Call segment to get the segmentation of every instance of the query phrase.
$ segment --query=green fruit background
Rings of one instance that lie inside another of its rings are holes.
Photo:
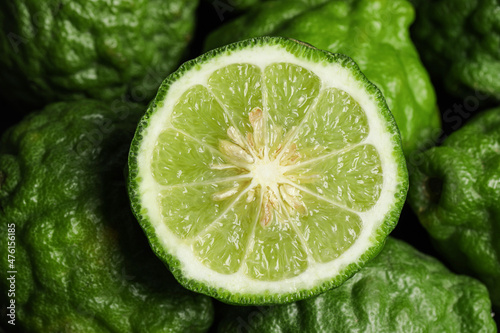
[[[109,1],[46,1],[30,0],[2,2],[0,6],[0,22],[5,34],[0,40],[0,63],[4,67],[0,74],[0,96],[22,109],[39,108],[51,102],[89,98],[110,101],[125,96],[131,101],[146,103],[153,97],[161,80],[177,67],[178,63],[186,53],[186,46],[190,42],[195,21],[196,1],[188,0],[165,1],[159,0],[113,1],[110,5]]]
[[[438,147],[434,147],[421,154],[422,163],[411,175],[412,187],[408,197],[409,202],[433,240],[437,249],[457,271],[475,276],[488,286],[493,305],[500,308],[500,243],[497,238],[500,231],[499,209],[498,200],[500,196],[500,189],[497,184],[500,178],[500,158],[499,154],[500,134],[500,107],[480,113],[460,129],[452,134]]]
[[[16,241],[16,314],[24,330],[38,332],[119,332],[142,331],[147,327],[149,332],[205,332],[213,320],[211,300],[207,297],[190,292],[181,287],[152,253],[145,238],[127,207],[128,203],[122,169],[127,157],[129,143],[137,122],[143,112],[140,105],[123,102],[111,107],[103,102],[91,100],[51,103],[42,112],[32,113],[3,136],[0,152],[0,168],[3,178],[0,199],[2,210],[0,223],[15,229]],[[0,267],[4,281],[9,275],[9,262],[1,260]],[[8,239],[7,228],[1,228],[0,237]]]
[[[251,327],[258,332],[359,332],[402,332],[437,331],[441,332],[478,331],[494,331],[495,325],[488,312],[490,306],[489,302],[485,302],[486,288],[470,277],[456,275],[450,272],[438,261],[419,252],[404,242],[389,238],[381,253],[352,278],[340,287],[314,298],[282,306],[266,307],[233,307],[227,311],[234,311],[222,321],[219,331],[228,333]],[[237,318],[250,318],[246,322]],[[470,320],[470,318],[482,318],[479,320]]]
[[[499,1],[483,0],[443,0],[434,2],[425,0],[411,0],[417,8],[417,19],[413,27],[414,39],[417,46],[421,51],[422,59],[435,79],[443,81],[448,91],[457,96],[470,94],[477,91],[497,100],[500,98],[500,84],[497,79],[500,68],[500,56],[498,52],[498,42],[500,31],[500,17],[498,13]]]
[[[2,117],[0,121],[0,134],[3,138],[0,149],[0,156],[8,154],[18,161],[23,159],[23,154],[31,155],[36,154],[28,152],[30,145],[26,140],[32,140],[33,144],[45,150],[45,156],[34,156],[47,165],[64,172],[63,166],[68,164],[63,154],[57,155],[65,146],[51,132],[51,128],[67,135],[74,138],[78,136],[78,121],[55,109],[70,109],[69,105],[91,105],[94,110],[101,110],[100,114],[108,114],[117,105],[132,100],[130,92],[134,88],[134,83],[141,80],[141,69],[145,68],[144,61],[155,61],[160,64],[164,58],[164,67],[154,72],[163,78],[183,61],[196,57],[204,51],[209,35],[242,18],[252,12],[259,13],[261,5],[292,9],[284,10],[281,19],[285,20],[296,15],[292,8],[300,8],[299,12],[307,8],[316,8],[325,4],[331,7],[333,2],[344,3],[346,7],[354,6],[364,1],[352,0],[218,0],[173,0],[163,7],[166,13],[179,13],[174,17],[169,19],[172,24],[166,24],[162,28],[162,21],[153,16],[154,9],[148,9],[150,12],[134,7],[146,4],[154,4],[154,1],[119,1],[126,12],[131,13],[139,12],[147,13],[137,21],[152,22],[150,27],[144,31],[143,37],[140,30],[132,29],[123,35],[130,39],[143,38],[140,44],[144,45],[144,54],[138,51],[128,53],[129,57],[119,58],[127,53],[127,43],[121,45],[118,53],[90,59],[86,66],[93,61],[102,63],[103,68],[112,68],[119,73],[121,65],[129,68],[128,64],[133,64],[129,72],[125,71],[122,78],[112,81],[111,86],[105,84],[88,89],[83,93],[65,92],[52,87],[57,86],[70,87],[68,83],[56,80],[57,74],[61,74],[57,57],[39,56],[40,46],[36,44],[30,44],[29,36],[36,40],[32,30],[22,31],[12,27],[13,17],[7,17],[7,2],[1,5],[0,26],[4,35],[0,40],[0,71],[2,71],[0,86],[3,90],[0,95],[2,104]],[[427,95],[421,98],[415,93],[414,100],[425,100],[425,106],[419,107],[428,108],[436,97],[442,129],[433,134],[431,144],[441,145],[447,137],[458,131],[473,118],[479,115],[492,106],[498,106],[498,83],[491,79],[500,77],[496,62],[500,45],[500,36],[498,32],[498,18],[488,14],[500,11],[500,4],[496,1],[460,1],[456,8],[444,0],[433,2],[413,0],[413,4],[418,6],[416,22],[411,28],[411,39],[416,42],[416,47],[431,78],[433,87],[432,96]],[[0,332],[36,332],[40,331],[53,332],[158,332],[169,326],[161,322],[163,318],[178,318],[177,332],[194,332],[201,331],[217,332],[219,323],[226,326],[221,326],[220,331],[225,327],[231,327],[226,315],[235,311],[246,311],[250,309],[237,309],[207,298],[202,297],[180,289],[179,285],[174,280],[169,280],[169,288],[163,289],[157,285],[157,281],[130,281],[131,272],[123,275],[119,264],[114,264],[112,271],[124,277],[123,284],[119,285],[111,283],[106,287],[116,291],[122,299],[117,306],[125,313],[140,305],[137,300],[146,295],[155,295],[153,299],[168,312],[170,316],[165,316],[160,312],[141,310],[150,317],[144,319],[132,318],[129,326],[120,326],[120,318],[113,318],[112,313],[107,313],[94,304],[85,304],[85,298],[92,294],[79,294],[72,300],[80,305],[70,302],[60,293],[60,286],[67,286],[68,282],[64,276],[49,281],[48,285],[43,286],[44,292],[30,299],[23,299],[26,306],[25,312],[30,318],[28,326],[33,330],[27,330],[21,326],[12,327],[6,324],[6,308],[8,300],[3,290],[0,300]],[[425,261],[429,260],[433,266],[445,275],[453,273],[468,273],[466,269],[457,269],[457,265],[450,265],[449,255],[446,250],[437,251],[427,231],[408,203],[404,209],[398,225],[391,235],[413,246],[416,250],[412,249],[406,245],[397,245],[391,240],[392,247],[401,246]],[[132,226],[134,221],[128,220],[130,211],[123,198],[124,191],[116,200],[98,198],[100,205],[120,206],[123,219],[131,223],[127,229],[120,237],[120,241],[131,239],[137,234],[138,239],[132,254],[123,252],[117,244],[103,244],[113,251],[115,257],[124,262],[136,262],[132,266],[137,265],[143,261],[155,269],[160,269],[152,254],[138,225]],[[3,193],[23,190],[15,185],[5,182],[5,178],[0,172],[0,182],[4,187],[0,192],[0,227],[4,228],[9,218],[3,208],[10,206],[8,214],[14,214],[20,221],[34,219],[37,215],[31,211],[29,216],[23,209],[25,202],[12,203]],[[456,330],[449,327],[441,331],[458,332],[497,332],[490,318],[485,318],[484,314],[473,316],[467,305],[459,302],[462,306],[450,307],[448,311],[456,311],[470,317],[470,326],[466,322]],[[289,316],[282,313],[296,309],[312,312],[310,305],[294,304],[286,308],[272,310],[279,314],[274,317],[260,320],[268,320],[264,328],[257,332],[295,332],[278,322]],[[80,327],[68,325],[58,326],[61,322],[54,322],[53,327],[43,326],[50,320],[57,317],[62,321],[63,314],[69,318],[83,314],[92,313],[94,317],[96,313],[101,317],[96,329],[88,323],[86,330]],[[44,37],[46,42],[39,44],[51,53],[51,47],[48,42],[55,38],[53,54],[62,57],[68,54],[63,47],[66,43],[56,44],[58,35],[64,41],[65,25],[53,30],[46,28]],[[39,1],[24,1],[16,0],[18,11],[23,14],[26,26],[36,27],[36,15],[29,14],[41,5]],[[483,285],[472,279],[464,278],[464,280],[471,281],[470,295],[476,295],[468,298],[465,302],[478,301],[486,310],[488,302]],[[23,279],[18,278],[18,288],[24,288],[30,292],[41,285],[39,281],[44,273],[43,264],[39,270],[33,269],[33,275]],[[415,17],[406,1],[396,1],[402,4],[402,18],[400,26],[402,35],[407,34],[407,29]],[[40,116],[31,112],[44,108],[48,103],[63,100],[77,100],[87,97],[91,97],[109,101],[104,103],[87,101],[53,105]],[[18,52],[10,53],[8,36],[11,32],[22,37],[28,42],[19,44],[20,47],[27,46],[26,52]],[[416,172],[425,162],[420,154],[408,154],[407,161],[410,175]],[[90,167],[102,167],[109,172],[111,166],[106,164],[102,156],[113,149],[108,146],[101,151],[95,151],[96,164]],[[48,81],[38,81],[46,90],[34,89],[29,77],[38,73],[53,73],[47,76]],[[86,191],[93,192],[91,184],[80,184],[80,188],[67,189],[62,186],[57,191],[82,195]],[[102,28],[94,37],[106,35],[106,25],[113,26],[113,21],[107,22],[105,12],[110,17],[110,12],[104,5],[101,19],[103,23],[96,25]],[[50,141],[45,141],[36,137],[37,129],[40,124],[49,121],[54,123],[45,130],[43,137],[50,137]],[[119,183],[125,166],[124,159],[122,164],[117,163],[112,166],[114,180]],[[102,215],[101,208],[97,207],[93,218],[97,218],[100,225],[118,223]],[[354,288],[348,293],[353,301],[363,299],[363,284],[357,284],[358,289]],[[452,36],[459,42],[452,45],[452,53],[449,48],[441,57],[440,52],[445,46],[441,41]],[[37,259],[28,255],[33,249],[26,246],[28,250],[19,257],[18,265],[23,261],[41,262],[43,256]],[[57,255],[57,244],[45,244],[35,251],[45,250],[50,254],[46,258]],[[428,119],[420,118],[419,123],[436,124],[436,119],[431,117],[437,112],[434,108],[430,110],[426,109]],[[35,178],[30,184],[23,186],[25,191],[31,191],[30,185],[37,180],[36,171],[30,164],[35,162],[26,161],[25,171],[31,168]],[[463,41],[463,53],[471,55],[472,61],[454,59],[460,52],[460,41]],[[125,133],[130,130],[130,115],[127,130],[122,131],[119,127],[117,134],[123,145],[129,138]],[[83,254],[79,252],[63,253],[58,254],[63,258],[70,257],[74,260],[81,260]],[[369,321],[368,314],[361,305],[355,309],[363,322]],[[434,41],[423,40],[430,29],[444,29],[434,36]],[[313,333],[317,331],[312,322],[307,326],[307,320],[315,321],[312,314],[304,317],[306,333],[309,327]],[[397,304],[399,299],[395,297],[389,311],[394,314],[405,306]],[[88,133],[92,132],[92,126],[99,127],[91,121],[82,121]],[[45,6],[51,10],[67,1],[57,1]],[[500,204],[499,198],[495,193],[491,199],[498,211]],[[168,300],[162,303],[162,293],[168,298],[174,297],[182,298],[173,303]],[[61,205],[56,207],[51,214],[61,215],[65,208]],[[93,112],[76,111],[74,117],[83,117]],[[303,26],[311,25],[311,31],[316,29],[313,21],[301,21]],[[138,101],[141,105],[135,107],[140,109],[148,103],[146,96]],[[495,310],[497,314],[494,318],[497,326],[499,322],[499,306],[497,302]],[[361,330],[339,328],[339,332],[365,332]],[[126,28],[121,27],[114,36],[119,39]],[[39,18],[45,27],[51,27],[50,22],[45,22],[42,14]],[[3,156],[3,165],[11,165],[12,161]],[[436,13],[447,13],[442,23]],[[22,121],[22,125],[15,130],[6,130]],[[357,22],[353,21],[346,25],[355,30]],[[445,268],[433,259],[429,259],[426,255],[436,258],[448,268]],[[182,315],[175,307],[185,308],[186,316]],[[490,29],[486,32],[479,22],[485,22]],[[1,243],[4,247],[5,229],[0,234],[2,238]],[[113,62],[113,59],[126,59],[131,62]],[[114,114],[114,119],[122,122],[126,117],[118,117]],[[269,33],[287,28],[279,26],[279,29],[269,29]],[[410,67],[408,76],[416,75],[412,71],[416,67]],[[442,66],[433,61],[437,56],[442,62]],[[146,323],[154,323],[159,326],[148,328]],[[475,52],[467,53],[466,48],[474,47]],[[416,54],[413,46],[409,46],[409,53]],[[50,67],[51,63],[53,68],[44,72],[42,66]],[[152,46],[156,43],[165,43],[156,49]],[[162,272],[167,280],[171,278],[168,272]],[[239,317],[249,321],[248,313]],[[437,12],[433,11],[432,2],[437,4]],[[307,36],[307,33],[295,32],[298,36]],[[54,302],[59,304],[50,311],[45,311],[53,306]],[[27,226],[25,234],[34,233]],[[394,60],[403,56],[395,52]],[[79,289],[87,291],[92,289],[87,286]],[[154,89],[149,89],[148,94],[154,95]],[[6,252],[3,248],[0,252],[6,258]],[[57,271],[61,268],[53,267],[48,270]],[[49,206],[54,203],[47,201],[44,206]],[[379,0],[375,3],[384,5],[384,1]],[[298,28],[288,26],[291,32]],[[59,196],[54,202],[63,202]],[[403,317],[402,321],[409,320],[410,316]],[[484,323],[480,328],[474,327],[479,323]],[[49,192],[53,187],[44,185]],[[1,271],[0,276],[4,279],[5,272]],[[398,10],[390,14],[398,16]],[[403,85],[415,83],[410,80]],[[197,323],[193,326],[189,325],[190,321]],[[46,265],[55,264],[49,260]],[[425,301],[419,304],[425,308]],[[132,23],[127,21],[122,23],[126,25]],[[87,22],[79,22],[83,27]],[[424,116],[417,113],[416,118]],[[466,61],[466,67],[460,61]],[[19,222],[19,231],[23,222]],[[3,271],[6,265],[0,265]],[[395,330],[386,329],[387,333]],[[467,29],[469,23],[473,28]],[[39,314],[45,310],[44,316]],[[19,149],[22,145],[26,150]],[[314,313],[319,317],[323,314]],[[213,321],[212,327],[207,326]],[[95,3],[105,3],[103,0]],[[422,87],[428,87],[426,82]],[[475,212],[469,212],[472,217]],[[72,9],[78,4],[77,0]],[[30,65],[23,65],[23,61]],[[94,182],[101,181],[94,178]],[[348,313],[349,309],[342,309]],[[148,37],[147,33],[154,34]],[[480,71],[473,70],[479,67]],[[33,209],[36,213],[36,204]],[[124,259],[128,256],[133,259]],[[488,82],[493,82],[491,87]],[[499,230],[497,225],[494,230]],[[429,146],[428,142],[423,146]],[[416,272],[413,276],[419,276]],[[478,277],[476,273],[471,275]],[[415,70],[421,71],[420,67]],[[496,282],[497,287],[500,282]],[[24,297],[28,297],[28,292]]]

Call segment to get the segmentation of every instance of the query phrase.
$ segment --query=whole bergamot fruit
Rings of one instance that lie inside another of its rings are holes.
[[[419,163],[411,174],[411,181],[409,201],[420,220],[431,236],[437,248],[455,269],[461,272],[473,275],[481,280],[488,286],[494,306],[500,308],[500,244],[499,240],[500,230],[500,107],[480,114],[465,126],[448,137],[441,146],[432,148],[419,156]]]
[[[402,137],[403,147],[407,156],[415,150],[434,145],[436,134],[440,133],[440,117],[436,107],[436,97],[427,72],[421,63],[418,55],[409,35],[409,27],[414,18],[414,11],[410,3],[405,0],[346,0],[340,1],[312,0],[308,1],[302,0],[282,1],[268,1],[253,7],[240,17],[212,33],[206,40],[206,50],[232,42],[251,37],[267,35],[289,37],[311,44],[318,48],[332,52],[346,54],[356,62],[368,79],[380,88],[397,123]]]
[[[438,1],[412,0],[416,7],[417,13],[417,18],[412,30],[413,37],[425,64],[436,78],[443,79],[448,90],[456,95],[470,94],[472,89],[480,93],[500,98],[500,54],[498,50],[500,46],[500,2],[490,0],[442,0]]]
[[[84,100],[77,102],[65,102],[50,105],[41,112],[33,113],[5,133],[0,144],[0,238],[5,240],[9,239],[9,253],[12,257],[7,256],[7,242],[3,242],[4,248],[0,268],[2,290],[13,290],[14,294],[1,293],[3,313],[11,301],[15,301],[15,325],[25,332],[205,332],[212,322],[212,307],[210,298],[184,290],[151,251],[143,234],[130,211],[126,193],[123,171],[132,134],[144,108],[120,103],[110,106],[93,101]],[[14,274],[14,286],[6,279]]]
[[[415,332],[442,332],[459,333],[496,332],[497,328],[491,316],[491,303],[485,286],[473,278],[453,274],[435,259],[419,252],[404,242],[389,238],[381,254],[340,287],[310,299],[290,304],[270,307],[245,307],[221,308],[227,315],[218,328],[219,333],[241,332],[256,333],[289,333],[300,332],[309,333],[326,332],[344,333]]]
[[[3,32],[0,36],[0,96],[4,99],[23,106],[40,107],[50,102],[62,100],[73,100],[87,97],[106,100],[124,97],[139,102],[148,102],[165,76],[178,65],[192,34],[195,20],[194,13],[198,0],[142,0],[136,1],[120,0],[111,2],[102,0],[87,1],[60,0],[56,1],[16,0],[0,2],[0,26]]]

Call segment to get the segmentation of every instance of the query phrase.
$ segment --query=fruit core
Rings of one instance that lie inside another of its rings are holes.
[[[301,157],[296,144],[290,140],[294,133],[295,128],[291,129],[288,134],[277,143],[271,144],[269,138],[281,138],[280,131],[276,127],[273,133],[268,133],[268,116],[261,108],[256,107],[248,114],[252,130],[244,135],[231,125],[226,132],[230,140],[220,140],[219,149],[226,159],[227,163],[212,165],[212,169],[220,169],[235,168],[250,178],[249,185],[245,187],[239,184],[234,187],[212,195],[212,199],[216,201],[224,200],[235,196],[245,191],[246,199],[248,203],[260,198],[261,203],[259,220],[261,227],[266,227],[273,222],[275,214],[289,216],[296,214],[307,215],[307,208],[303,201],[300,187],[297,183],[298,177],[293,175],[293,167],[300,163]]]

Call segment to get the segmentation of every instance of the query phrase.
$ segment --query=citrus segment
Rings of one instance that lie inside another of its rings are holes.
[[[207,85],[220,104],[226,111],[233,121],[233,123],[241,132],[249,131],[248,114],[254,107],[258,107],[262,108],[262,75],[260,67],[244,63],[240,63],[223,67],[210,75]]]
[[[324,89],[319,99],[316,106],[308,115],[308,121],[303,123],[298,132],[297,136],[301,138],[297,144],[299,149],[305,158],[311,158],[331,152],[341,150],[351,145],[359,143],[368,136],[369,129],[367,117],[357,102],[346,92],[336,88]]]
[[[195,240],[193,246],[193,250],[199,260],[212,269],[223,274],[230,274],[238,271],[245,256],[247,247],[259,208],[255,201],[248,203],[243,197],[239,197],[230,205],[229,209],[220,216],[214,215],[209,216],[217,216],[210,226],[203,231]]]
[[[295,125],[303,118],[305,114],[315,101],[320,89],[320,80],[317,75],[306,69],[301,66],[288,63],[278,63],[269,65],[265,68],[264,77],[267,112],[269,112],[269,116],[273,123],[288,129]]]
[[[305,271],[308,265],[307,252],[299,236],[295,231],[290,221],[282,216],[275,216],[275,219],[280,221],[280,223],[271,223],[268,228],[256,227],[253,246],[249,249],[245,264],[247,272],[249,276],[258,280],[269,281],[279,281],[287,278],[294,277]],[[276,211],[272,214],[279,215]]]
[[[242,304],[268,304],[289,302],[314,295],[342,283],[378,251],[397,220],[406,194],[407,176],[398,130],[381,94],[361,73],[349,58],[324,52],[294,41],[278,38],[257,38],[214,51],[186,64],[164,82],[156,99],[141,122],[130,153],[130,194],[134,210],[158,255],[168,263],[175,276],[188,288],[208,294],[227,302]]]
[[[187,186],[181,185],[168,186],[160,192],[158,199],[158,204],[161,210],[162,223],[166,225],[176,236],[182,239],[191,238],[197,235],[210,225],[213,222],[205,217],[210,216],[219,216],[227,207],[230,203],[226,201],[216,201],[212,200],[212,196],[223,189],[234,188],[240,185],[237,181],[220,181],[214,180],[207,184],[192,184]],[[185,197],[194,198],[191,200],[185,200]]]
[[[170,127],[160,134],[153,152],[152,163],[152,174],[156,182],[161,185],[167,185],[184,184],[207,181],[226,176],[235,175],[236,173],[232,168],[218,170],[214,170],[210,167],[215,164],[223,164],[224,161],[221,154],[216,150],[187,134],[181,132]]]
[[[304,203],[308,208],[309,214],[301,218],[298,224],[307,246],[311,251],[315,261],[320,262],[328,262],[337,258],[349,248],[358,238],[362,229],[362,219],[356,213],[348,211],[330,203],[320,200],[315,196],[305,194],[303,198]]]
[[[191,136],[208,145],[214,147],[218,145],[219,140],[226,137],[226,129],[230,126],[228,118],[221,106],[207,88],[201,85],[197,85],[187,90],[179,100],[173,109],[171,122],[174,127],[184,132],[188,132]]]
[[[359,212],[366,211],[375,205],[379,199],[382,187],[383,177],[383,172],[380,159],[376,148],[372,145],[361,144],[346,151],[338,153],[331,153],[297,166],[296,168],[288,168],[286,175],[297,180],[297,184],[305,188],[319,196]]]

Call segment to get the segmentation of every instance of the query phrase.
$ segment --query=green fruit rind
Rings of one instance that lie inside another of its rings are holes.
[[[389,237],[382,252],[342,286],[310,299],[290,304],[270,307],[220,307],[223,318],[217,329],[218,333],[241,332],[255,333],[294,332],[314,333],[319,332],[349,333],[354,332],[410,332],[491,333],[498,332],[491,314],[491,305],[485,285],[472,278],[453,274],[435,259],[419,252],[408,244]]]
[[[481,0],[474,1],[462,0],[444,0],[438,1],[410,0],[415,6],[417,14],[415,23],[412,27],[412,34],[419,51],[426,66],[435,78],[444,81],[445,86],[449,92],[457,96],[473,95],[482,100],[492,97],[498,100],[500,96],[500,83],[498,79],[498,73],[500,73],[500,57],[497,52],[500,35],[500,18],[498,14],[500,7],[499,1]]]
[[[34,0],[20,1],[0,2],[0,22],[4,33],[0,37],[0,97],[24,108],[44,107],[47,103],[88,98],[109,101],[126,98],[135,102],[148,103],[155,93],[163,78],[176,68],[183,57],[194,30],[197,0],[173,0],[168,2],[160,0],[116,1],[111,5],[106,1],[38,1]]]
[[[390,135],[390,139],[394,147],[401,147],[401,139],[394,119],[387,106],[380,90],[367,79],[353,60],[346,56],[316,49],[303,43],[280,37],[259,37],[231,44],[208,52],[193,60],[186,62],[175,72],[165,79],[160,88],[158,94],[139,123],[131,147],[129,155],[129,171],[128,188],[132,209],[137,219],[148,237],[151,246],[156,254],[166,263],[177,280],[185,287],[191,290],[211,296],[230,304],[246,305],[255,304],[276,304],[287,303],[308,298],[340,285],[380,252],[387,236],[393,229],[397,223],[406,195],[408,184],[405,158],[401,149],[392,149],[392,155],[397,164],[398,173],[394,176],[397,182],[394,198],[394,203],[386,214],[383,222],[370,237],[371,245],[358,260],[343,268],[337,276],[310,289],[287,293],[274,293],[252,294],[232,292],[223,288],[215,288],[185,276],[180,261],[165,248],[161,245],[162,241],[158,237],[146,210],[141,202],[140,184],[142,180],[139,174],[139,162],[141,145],[153,114],[162,106],[171,85],[189,71],[201,67],[210,60],[242,49],[263,46],[277,46],[284,49],[297,58],[313,62],[336,63],[349,70],[349,72],[376,103],[387,125],[387,131]]]
[[[498,149],[500,145],[500,107],[480,114],[463,127],[448,137],[441,146],[432,148],[418,156],[420,162],[410,176],[411,186],[408,199],[413,209],[432,238],[436,247],[456,270],[476,277],[487,285],[494,307],[500,307],[500,245],[497,238],[500,230],[500,193],[498,183],[500,176],[500,155]]]
[[[213,320],[212,302],[208,297],[192,293],[181,287],[153,253],[129,209],[123,169],[126,162],[129,144],[137,123],[144,110],[144,106],[120,102],[108,104],[92,100],[51,104],[39,112],[33,112],[17,125],[6,131],[0,142],[0,236],[6,252],[0,262],[0,286],[6,291],[10,289],[9,271],[15,271],[15,296],[2,293],[0,303],[4,309],[15,299],[15,327],[24,332],[120,332],[207,332]],[[12,267],[7,258],[7,239],[10,246],[15,242],[15,260]]]

